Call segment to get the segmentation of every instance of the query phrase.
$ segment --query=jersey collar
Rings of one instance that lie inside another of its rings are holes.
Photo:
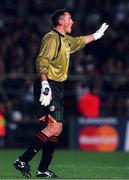
[[[64,35],[60,33],[60,32],[55,29],[51,29],[59,35],[63,37],[64,37]]]

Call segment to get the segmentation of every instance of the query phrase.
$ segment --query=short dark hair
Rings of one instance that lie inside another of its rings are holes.
[[[53,24],[54,28],[55,27],[59,24],[59,18],[63,15],[64,15],[65,12],[70,12],[66,9],[59,9],[55,11],[54,11],[51,16],[51,20]]]

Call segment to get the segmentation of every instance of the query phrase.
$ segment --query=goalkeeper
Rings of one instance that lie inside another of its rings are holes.
[[[51,18],[54,28],[42,38],[39,54],[36,61],[36,66],[38,77],[39,77],[35,84],[34,92],[36,101],[40,103],[38,111],[38,117],[39,121],[43,122],[47,122],[47,126],[42,130],[35,135],[29,147],[14,163],[15,168],[19,170],[24,176],[31,177],[30,167],[28,163],[37,153],[42,148],[42,155],[41,160],[38,167],[36,176],[39,177],[50,178],[59,177],[55,173],[48,169],[49,166],[52,160],[56,145],[58,141],[58,138],[62,130],[63,126],[63,100],[64,82],[66,81],[68,74],[68,69],[69,65],[70,55],[71,54],[85,47],[89,43],[99,39],[103,36],[105,31],[109,26],[105,23],[93,34],[84,36],[74,37],[67,35],[72,32],[73,21],[69,12],[63,9],[59,9],[52,14]]]

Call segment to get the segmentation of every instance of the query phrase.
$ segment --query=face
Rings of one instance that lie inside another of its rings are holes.
[[[65,33],[71,33],[73,24],[73,21],[70,14],[67,12],[65,12],[63,16],[61,18],[61,25],[63,26]]]

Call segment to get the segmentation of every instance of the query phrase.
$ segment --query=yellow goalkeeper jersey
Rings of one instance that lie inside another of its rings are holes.
[[[45,74],[46,75],[48,79],[56,81],[61,82],[66,80],[68,75],[68,71],[70,56],[70,54],[75,52],[81,49],[85,46],[84,36],[74,37],[67,35],[63,35],[56,31],[57,30],[52,30],[43,37],[41,43],[40,50],[38,56],[36,60],[36,70],[39,76],[43,74]]]

